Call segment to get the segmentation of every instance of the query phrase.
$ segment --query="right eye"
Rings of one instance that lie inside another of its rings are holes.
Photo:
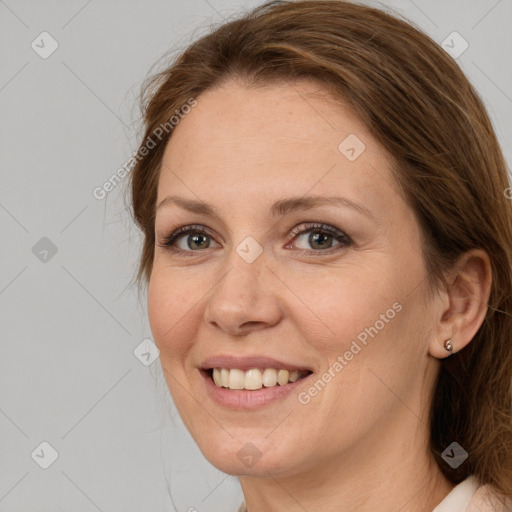
[[[188,226],[184,226],[176,230],[169,235],[165,237],[162,243],[158,245],[173,253],[178,253],[190,255],[191,253],[210,248],[210,244],[209,240],[213,238],[209,231],[204,226],[196,225],[190,225]],[[180,242],[182,246],[180,248]]]

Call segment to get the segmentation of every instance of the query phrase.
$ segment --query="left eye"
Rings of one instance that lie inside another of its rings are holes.
[[[332,244],[335,240],[332,234],[320,231],[313,231],[309,230],[301,234],[297,235],[296,239],[299,240],[303,237],[303,241],[311,247],[323,250],[327,249],[332,247]],[[308,247],[300,247],[299,248],[308,250]]]
[[[311,247],[319,249],[314,251],[316,253],[333,252],[330,249],[337,246],[348,247],[353,243],[350,237],[338,229],[326,224],[306,224],[292,230],[292,234],[295,235],[294,240],[304,237],[305,242]],[[332,245],[333,241],[337,241],[339,244]],[[305,250],[310,250],[306,247],[298,247]]]

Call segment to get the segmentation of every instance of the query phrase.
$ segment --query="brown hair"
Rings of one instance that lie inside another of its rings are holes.
[[[512,207],[504,192],[509,186],[506,163],[482,100],[453,59],[438,45],[409,22],[370,7],[340,0],[270,1],[239,18],[226,22],[188,46],[165,70],[144,83],[142,101],[145,125],[144,142],[190,99],[230,78],[243,78],[250,87],[313,77],[352,106],[371,132],[391,154],[396,180],[418,219],[424,239],[423,252],[432,291],[445,283],[443,275],[465,251],[481,247],[491,256],[492,286],[486,318],[470,344],[442,362],[430,410],[430,450],[446,477],[455,484],[473,473],[482,484],[491,484],[497,492],[512,498],[512,293]],[[154,227],[158,180],[164,149],[172,130],[133,168],[130,182],[134,219],[145,236],[136,280],[148,282],[151,275],[155,240]],[[467,460],[454,471],[440,455],[455,440],[470,454]]]

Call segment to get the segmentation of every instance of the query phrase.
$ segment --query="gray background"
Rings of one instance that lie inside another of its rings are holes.
[[[163,0],[57,1],[0,0],[0,168],[2,184],[0,189],[1,257],[0,291],[1,331],[0,383],[0,511],[104,511],[218,511],[235,511],[242,498],[237,480],[216,470],[205,461],[180,421],[169,398],[158,360],[147,367],[132,352],[145,338],[151,338],[144,299],[131,284],[141,240],[126,211],[120,184],[103,200],[94,199],[91,191],[105,182],[135,150],[141,135],[137,97],[141,83],[161,56],[171,48],[179,48],[208,29],[208,25],[263,2],[255,0]],[[457,61],[484,98],[509,163],[512,156],[512,0],[397,0],[382,3],[401,12],[440,43],[455,30],[470,44]],[[40,57],[30,45],[46,30],[60,46],[47,60]],[[47,470],[36,464],[52,454],[39,444],[46,440],[59,454]],[[41,238],[47,237],[57,249],[55,255],[40,253],[49,243]]]

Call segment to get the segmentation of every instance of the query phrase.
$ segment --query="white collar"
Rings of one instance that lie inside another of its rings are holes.
[[[465,512],[472,498],[479,486],[478,482],[475,476],[471,475],[452,489],[452,490],[432,512]]]

